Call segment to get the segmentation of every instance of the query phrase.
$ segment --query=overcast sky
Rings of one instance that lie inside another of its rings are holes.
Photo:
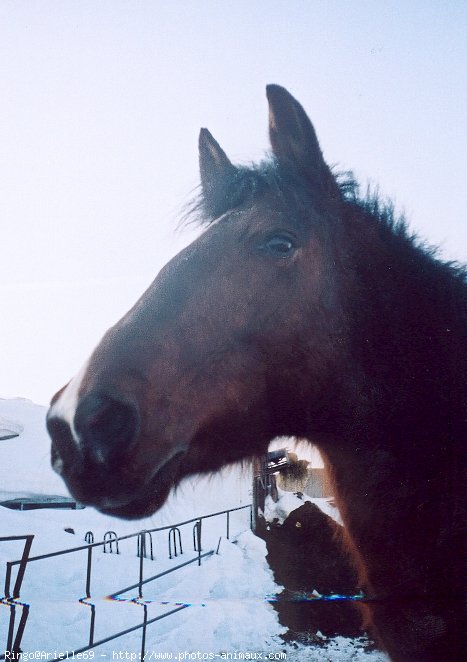
[[[105,330],[127,310],[170,257],[193,238],[189,231],[176,232],[177,218],[198,183],[197,142],[199,128],[207,125],[232,159],[243,162],[261,158],[268,147],[265,85],[272,82],[286,86],[301,102],[314,122],[327,162],[354,171],[364,184],[371,179],[405,211],[413,228],[432,243],[441,244],[445,258],[467,259],[467,225],[465,215],[466,101],[466,3],[460,1],[308,0],[162,1],[78,0],[0,0],[0,397],[22,396],[43,403],[78,370]]]

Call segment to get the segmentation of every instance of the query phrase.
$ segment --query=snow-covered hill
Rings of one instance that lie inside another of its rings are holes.
[[[9,493],[14,493],[18,496],[34,494],[46,494],[67,495],[68,493],[61,479],[50,469],[50,445],[45,427],[45,414],[46,408],[23,399],[14,399],[8,400],[0,399],[0,428],[17,432],[19,436],[4,440],[0,440],[0,496],[1,500],[9,498]]]
[[[145,608],[148,621],[183,604],[183,610],[148,626],[145,647],[153,660],[163,653],[175,659],[215,659],[209,655],[252,653],[277,656],[285,653],[288,660],[366,660],[373,662],[385,659],[380,653],[367,654],[354,642],[337,637],[323,648],[285,645],[279,635],[285,631],[268,599],[280,591],[265,560],[265,543],[249,531],[249,513],[248,508],[230,516],[230,542],[226,538],[225,515],[203,521],[203,551],[219,551],[203,560],[201,567],[194,563],[144,586],[143,600],[138,601],[136,588],[121,595],[119,600],[109,600],[106,596],[137,582],[139,570],[135,537],[120,543],[120,554],[103,554],[101,548],[94,549],[91,582],[91,599],[86,604],[79,601],[85,594],[87,550],[28,563],[20,600],[30,606],[22,642],[23,651],[43,651],[51,654],[78,649],[88,643],[92,618],[95,642],[142,622]],[[169,525],[199,516],[250,503],[251,476],[247,470],[234,467],[215,476],[186,480],[157,515],[137,523],[117,520],[101,515],[92,509],[15,511],[0,507],[0,536],[35,534],[30,555],[35,556],[82,545],[86,531],[92,531],[96,541],[102,540],[106,531],[113,530],[120,536],[140,530]],[[0,494],[3,500],[24,495],[68,495],[65,486],[50,468],[48,439],[45,429],[45,408],[24,400],[0,400],[0,428],[14,432],[20,436],[0,441]],[[144,560],[144,577],[164,572],[175,565],[195,558],[191,524],[181,528],[184,555],[168,559],[168,531],[153,534],[155,560]],[[131,659],[124,656],[138,655],[142,646],[140,629],[95,648],[95,655],[110,659]],[[23,542],[0,542],[0,581],[3,581],[7,561],[20,559]],[[11,614],[10,605],[0,604],[0,653],[6,642]],[[280,500],[281,516],[295,504],[293,498]],[[17,629],[22,608],[18,606],[15,624]],[[64,530],[73,528],[74,536]]]

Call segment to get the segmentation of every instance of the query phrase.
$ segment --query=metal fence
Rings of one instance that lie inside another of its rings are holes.
[[[81,648],[73,648],[74,654],[85,652],[137,630],[141,630],[141,650],[144,654],[147,628],[153,623],[187,608],[190,604],[178,604],[171,610],[152,618],[148,618],[148,604],[143,601],[143,587],[149,583],[192,564],[200,566],[202,560],[218,552],[222,535],[215,549],[203,551],[202,544],[203,522],[208,519],[226,515],[225,537],[230,538],[230,513],[249,509],[249,528],[253,523],[253,505],[248,505],[204,515],[171,525],[141,531],[119,537],[114,531],[107,532],[102,541],[94,542],[94,533],[90,531],[85,534],[86,544],[72,548],[34,556],[29,556],[34,535],[20,536],[0,537],[0,542],[7,541],[24,540],[24,548],[20,559],[6,562],[4,597],[0,599],[0,604],[9,608],[10,612],[6,645],[0,659],[11,658],[21,651],[21,644],[30,612],[30,605],[21,600],[21,590],[26,569],[35,562],[61,556],[83,553],[87,555],[84,591],[83,597],[77,598],[77,602],[90,608],[89,636]],[[107,598],[117,601],[130,601],[140,606],[143,611],[142,621],[136,625],[96,640],[95,635],[95,606],[92,602],[92,575],[94,552],[100,547],[105,554],[120,554],[119,543],[132,539],[136,540],[136,555],[138,559],[138,581],[130,585],[112,592]],[[182,541],[180,528],[193,523],[192,538],[194,557],[151,576],[145,576],[145,559],[154,560],[153,534],[168,531],[168,558],[173,559],[183,554]],[[136,595],[124,599],[123,595],[136,590]],[[12,588],[12,577],[14,569],[17,569],[15,582]],[[19,623],[14,626],[19,615]]]

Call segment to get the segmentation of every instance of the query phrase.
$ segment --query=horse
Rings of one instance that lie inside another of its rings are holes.
[[[336,173],[326,164],[313,126],[301,104],[279,85],[268,85],[270,156],[256,165],[234,165],[207,128],[199,134],[200,196],[191,209],[202,229],[198,237],[169,262],[127,314],[107,332],[79,373],[53,397],[46,422],[52,439],[51,462],[78,501],[120,518],[142,518],[160,509],[172,487],[185,476],[214,471],[227,464],[263,455],[274,436],[295,436],[312,442],[320,451],[332,482],[344,525],[345,544],[353,560],[364,595],[364,621],[394,662],[454,661],[463,658],[463,579],[465,503],[463,495],[463,452],[466,429],[465,344],[466,314],[466,270],[456,263],[447,263],[409,232],[405,219],[375,193],[362,194],[352,177]]]

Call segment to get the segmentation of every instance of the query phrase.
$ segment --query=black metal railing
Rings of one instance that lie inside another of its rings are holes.
[[[15,583],[11,592],[11,578],[13,565],[7,561],[5,576],[4,591],[4,597],[0,599],[0,604],[8,607],[10,612],[6,645],[6,651],[19,651],[20,644],[26,625],[29,613],[29,605],[19,602],[21,588],[25,573],[31,547],[35,535],[26,535],[22,536],[8,536],[0,537],[0,542],[11,542],[23,540],[24,544],[21,559],[17,562],[18,570]],[[18,610],[21,610],[19,623],[15,631],[16,615]]]
[[[22,556],[20,560],[13,562],[7,562],[6,569],[4,589],[5,597],[7,599],[18,599],[20,596],[20,591],[26,568],[26,566],[29,560],[29,554],[34,536],[35,535],[26,535],[22,536],[14,536],[0,537],[0,542],[7,542],[19,540],[25,540]],[[12,569],[15,564],[19,566],[12,596],[11,593],[10,586]]]
[[[24,540],[25,543],[21,559],[6,562],[5,595],[0,601],[11,609],[5,652],[0,656],[0,660],[5,659],[6,653],[19,653],[29,613],[29,606],[19,601],[21,589],[27,565],[43,560],[83,552],[87,554],[85,588],[84,596],[76,600],[90,609],[89,635],[87,644],[80,648],[73,647],[75,654],[86,651],[121,637],[131,632],[141,629],[142,650],[144,650],[147,627],[151,624],[187,608],[190,604],[178,604],[171,610],[152,618],[148,618],[147,603],[143,602],[143,587],[149,583],[194,563],[201,565],[201,560],[219,552],[220,539],[216,549],[202,551],[202,521],[226,514],[226,538],[230,537],[230,516],[232,512],[249,509],[249,522],[250,528],[252,523],[252,504],[212,513],[180,522],[174,525],[159,527],[121,536],[112,531],[107,532],[102,541],[95,542],[93,532],[89,531],[85,535],[86,544],[71,548],[34,556],[29,556],[33,535],[2,538],[0,540]],[[91,602],[92,590],[92,567],[94,550],[100,547],[104,553],[119,553],[119,543],[133,538],[137,539],[137,556],[139,560],[138,581],[130,585],[113,592],[107,597],[116,601],[130,601],[143,607],[143,619],[141,623],[96,641],[95,632],[96,606]],[[168,531],[169,560],[183,554],[180,528],[193,523],[193,550],[197,556],[148,577],[144,574],[144,561],[149,558],[154,561],[153,534]],[[13,592],[10,587],[12,572],[17,565],[18,569]],[[20,623],[15,630],[16,612],[21,609]],[[123,595],[137,589],[137,595],[130,598],[124,598]]]

